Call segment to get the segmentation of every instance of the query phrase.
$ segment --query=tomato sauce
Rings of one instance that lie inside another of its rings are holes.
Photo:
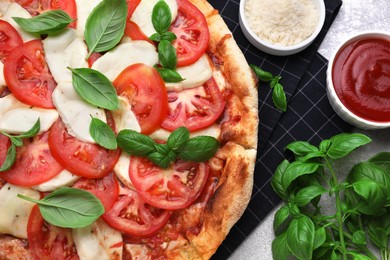
[[[364,119],[376,122],[390,122],[390,41],[382,38],[363,38],[350,43],[341,50],[336,57],[333,65],[332,74],[333,82],[336,93],[341,101],[351,112]]]

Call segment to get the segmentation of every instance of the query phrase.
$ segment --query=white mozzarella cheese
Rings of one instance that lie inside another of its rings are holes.
[[[73,237],[80,260],[91,260],[100,259],[98,260],[122,259],[122,253],[123,243],[122,234],[108,226],[103,220],[100,219],[91,225],[84,228],[72,229],[72,233]]]
[[[71,82],[60,82],[56,88],[53,92],[52,96],[53,102],[62,120],[66,126],[68,133],[73,136],[82,141],[88,142],[95,143],[89,132],[89,127],[93,117],[98,118],[105,122],[106,122],[106,116],[104,110],[96,107],[86,102],[78,95],[73,86]]]
[[[190,138],[192,138],[198,136],[210,136],[219,139],[221,133],[221,129],[220,128],[217,124],[213,124],[213,125],[195,132],[191,132],[190,134]],[[155,140],[166,141],[171,133],[170,131],[161,128],[156,130],[156,131],[149,135],[151,138]]]
[[[3,15],[4,17],[4,15],[9,7],[10,3],[9,1],[0,1],[0,20]]]
[[[54,109],[46,109],[28,106],[18,100],[11,94],[0,99],[0,131],[2,131],[11,134],[19,134],[30,130],[37,120],[40,119],[40,132],[47,131],[51,126],[58,118],[58,112]]]
[[[122,152],[118,161],[114,168],[114,171],[117,177],[126,187],[130,188],[134,188],[134,187],[130,179],[129,174],[130,161],[131,157],[130,155],[124,152]]]
[[[88,64],[86,60],[87,54],[88,54],[87,47],[82,38],[78,38],[76,30],[71,29],[67,29],[61,33],[56,35],[50,36],[43,40],[43,46],[45,53],[45,58],[51,73],[53,77],[57,83],[67,81],[72,81],[72,73],[67,67],[75,68],[88,67]]]
[[[7,85],[6,84],[4,76],[4,65],[1,61],[0,63],[0,87],[3,86]]]
[[[114,81],[119,74],[127,67],[133,64],[138,63],[143,63],[150,66],[154,66],[158,61],[158,54],[154,46],[150,43],[146,41],[131,41],[131,42],[119,44],[118,46],[111,50],[106,53],[101,57],[92,65],[92,69],[94,69],[104,74],[110,81]]]
[[[152,12],[154,7],[159,0],[142,0],[134,11],[132,15],[131,20],[137,24],[145,35],[149,37],[153,34],[157,32],[156,31],[153,26],[152,21]],[[165,1],[169,7],[170,10],[172,15],[172,22],[176,19],[178,11],[178,8],[176,0],[165,0]]]
[[[188,66],[182,67],[178,67],[176,70],[181,76],[184,80],[180,82],[176,83],[166,83],[166,86],[169,91],[174,91],[191,88],[197,87],[202,85],[212,77],[213,73],[213,68],[212,70],[211,62],[206,53],[199,60],[192,64]]]
[[[12,25],[18,32],[22,38],[23,41],[26,42],[35,39],[39,39],[40,36],[35,34],[29,33],[21,29],[19,25],[12,19],[12,17],[31,18],[31,16],[28,11],[21,6],[17,3],[16,2],[12,2],[8,7],[3,16],[1,19],[6,21]]]
[[[32,208],[35,204],[19,198],[17,196],[18,194],[22,194],[28,197],[36,199],[40,198],[39,192],[26,188],[15,186],[7,183],[1,188],[0,193],[0,233],[10,234],[16,237],[26,239],[27,237],[27,227],[28,219],[30,215]]]
[[[86,21],[89,15],[92,11],[102,0],[76,0],[77,10],[77,24],[76,28],[80,36],[84,36],[85,27]]]
[[[128,129],[133,130],[139,132],[141,131],[141,128],[134,113],[132,112],[130,104],[128,103],[126,99],[120,96],[119,97],[119,109],[111,112],[114,119],[117,132],[119,132],[125,129]]]
[[[67,187],[73,185],[76,181],[80,179],[80,177],[76,175],[75,175],[65,169],[56,176],[50,180],[33,187],[32,188],[39,191],[44,192],[52,191],[58,188],[63,187]]]

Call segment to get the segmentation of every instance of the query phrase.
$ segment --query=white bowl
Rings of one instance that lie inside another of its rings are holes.
[[[315,30],[310,37],[303,41],[298,44],[289,46],[280,46],[274,45],[264,40],[259,37],[252,31],[246,16],[245,15],[245,8],[246,0],[240,0],[239,16],[239,20],[240,26],[244,34],[251,44],[260,50],[269,54],[280,56],[285,56],[294,54],[299,52],[303,50],[309,46],[319,34],[323,26],[325,19],[326,11],[325,6],[323,0],[312,0],[314,5],[319,12],[318,22]]]
[[[356,115],[343,104],[336,93],[335,88],[334,90],[332,71],[335,58],[341,49],[348,44],[359,39],[366,38],[379,38],[386,39],[390,41],[390,34],[386,32],[380,31],[366,31],[350,36],[340,44],[330,58],[327,70],[327,77],[326,81],[327,85],[327,95],[330,103],[333,108],[338,115],[345,121],[359,128],[368,130],[373,129],[381,129],[390,127],[390,122],[376,122],[367,120]]]

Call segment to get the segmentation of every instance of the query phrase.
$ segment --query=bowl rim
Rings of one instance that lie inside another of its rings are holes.
[[[282,52],[288,52],[303,48],[309,45],[318,35],[321,31],[325,22],[326,12],[325,4],[323,0],[311,0],[313,3],[317,1],[319,8],[319,20],[317,24],[316,28],[312,34],[306,39],[298,44],[287,46],[274,45],[262,39],[255,34],[252,30],[245,14],[245,5],[247,0],[241,0],[240,2],[239,11],[240,21],[243,25],[250,36],[259,43],[267,48]]]
[[[380,122],[368,120],[361,117],[357,115],[347,108],[341,101],[336,92],[334,88],[332,72],[333,68],[334,61],[336,57],[343,47],[352,42],[359,39],[368,38],[372,37],[373,38],[379,38],[386,39],[390,41],[390,33],[383,30],[367,30],[361,32],[350,34],[345,37],[334,50],[329,59],[326,73],[327,81],[327,90],[331,92],[329,93],[332,97],[334,102],[350,117],[356,121],[362,124],[371,128],[383,128],[390,127],[390,118],[388,122]],[[361,126],[355,125],[361,127]]]

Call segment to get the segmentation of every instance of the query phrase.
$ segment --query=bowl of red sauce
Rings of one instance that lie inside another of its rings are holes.
[[[327,71],[327,94],[331,105],[338,115],[350,124],[363,129],[378,129],[390,127],[390,34],[386,32],[374,31],[360,33],[349,38],[340,45],[330,59]]]

